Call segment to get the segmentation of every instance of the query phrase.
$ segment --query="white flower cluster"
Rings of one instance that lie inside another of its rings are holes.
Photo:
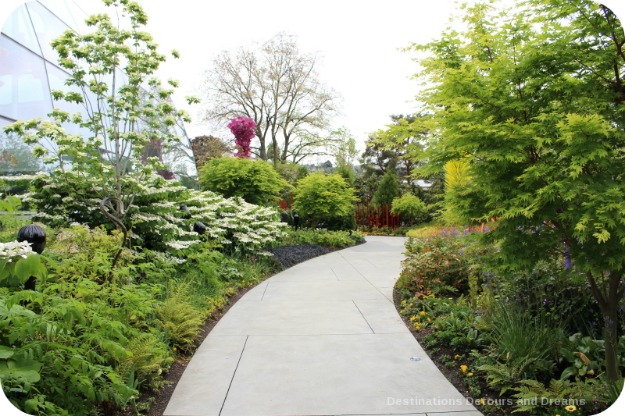
[[[208,227],[207,234],[214,238],[221,234],[221,244],[233,245],[238,249],[253,252],[258,252],[266,245],[283,236],[287,225],[278,221],[277,210],[251,204],[239,199],[227,199],[210,192],[195,192],[187,204],[194,218],[202,222]],[[230,235],[231,240],[224,240],[225,235]]]
[[[199,243],[199,241],[195,240],[190,240],[188,241],[170,241],[166,243],[166,245],[174,249],[179,250],[184,250],[195,244]]]
[[[13,241],[15,242],[4,243],[0,243],[0,258],[6,259],[9,263],[20,258],[26,258],[29,254],[33,253],[32,249],[29,243],[25,241],[21,242]]]
[[[245,252],[258,252],[272,242],[284,235],[285,224],[280,222],[277,209],[257,206],[238,199],[229,199],[215,193],[191,190],[174,182],[165,181],[162,177],[155,174],[144,176],[125,176],[123,186],[127,193],[132,196],[133,204],[129,206],[125,220],[130,226],[130,237],[136,245],[148,244],[182,251],[206,238]],[[111,189],[111,184],[99,183],[72,170],[43,181],[39,191],[32,192],[34,205],[43,208],[37,215],[37,220],[50,224],[62,225],[77,218],[82,222],[91,218],[102,218],[97,213],[103,195],[107,195],[106,189]],[[201,237],[192,229],[195,222],[202,222],[206,228],[205,235]],[[187,213],[180,210],[181,204],[187,205]],[[76,184],[81,192],[77,197]]]

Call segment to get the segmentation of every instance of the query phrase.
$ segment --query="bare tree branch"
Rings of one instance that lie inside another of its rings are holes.
[[[224,123],[238,115],[245,115],[253,119],[257,125],[255,133],[259,141],[259,146],[254,148],[254,153],[263,160],[272,160],[276,163],[285,163],[291,156],[295,160],[306,151],[307,146],[317,147],[317,143],[308,142],[303,132],[309,130],[321,133],[329,124],[329,120],[336,112],[336,94],[322,85],[318,79],[315,70],[316,60],[315,56],[300,54],[294,37],[280,33],[254,51],[242,49],[235,53],[227,51],[222,52],[214,61],[211,70],[207,72],[206,90],[209,106],[204,118]],[[318,150],[310,150],[313,154]]]

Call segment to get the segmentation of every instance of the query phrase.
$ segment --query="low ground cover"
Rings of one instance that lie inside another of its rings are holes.
[[[355,234],[314,231],[288,232],[269,247],[281,255],[273,257],[266,252],[245,249],[245,235],[239,235],[237,245],[243,249],[233,250],[216,239],[206,238],[193,245],[176,250],[158,251],[142,247],[124,248],[113,267],[122,239],[120,232],[77,225],[56,229],[47,227],[48,241],[43,255],[32,254],[29,247],[13,247],[16,230],[26,221],[6,216],[0,237],[2,256],[0,275],[0,378],[5,394],[17,408],[34,415],[142,414],[159,403],[159,396],[174,384],[210,326],[240,294],[282,268],[281,260],[288,259],[286,266],[336,248],[353,244],[363,238]],[[24,290],[23,282],[32,275],[37,276],[36,290]]]
[[[539,262],[533,269],[522,272],[513,272],[503,266],[498,258],[496,245],[483,243],[479,231],[438,227],[418,230],[420,237],[409,237],[402,273],[396,285],[396,302],[400,313],[421,344],[443,372],[484,414],[494,415],[516,413],[530,415],[593,415],[609,407],[618,396],[623,384],[608,383],[605,375],[604,351],[600,310],[589,293],[588,284],[584,277],[567,269],[565,258],[555,257]],[[618,354],[621,375],[625,375],[625,336],[620,336]],[[619,334],[623,333],[623,316],[619,320]]]

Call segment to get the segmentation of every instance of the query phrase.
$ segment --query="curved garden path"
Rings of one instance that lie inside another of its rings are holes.
[[[301,263],[270,278],[244,295],[225,315],[206,338],[189,363],[170,400],[164,414],[170,416],[376,415],[476,416],[481,415],[446,379],[427,356],[398,315],[392,299],[393,286],[400,272],[405,238],[369,236],[365,244],[335,252]]]

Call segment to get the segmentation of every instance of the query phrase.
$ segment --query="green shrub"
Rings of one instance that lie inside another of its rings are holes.
[[[68,413],[74,415],[92,414],[96,408],[106,409],[123,408],[137,393],[136,375],[140,375],[150,385],[150,378],[159,377],[160,372],[171,363],[163,349],[154,350],[150,370],[140,365],[130,366],[127,361],[131,356],[132,340],[137,338],[155,337],[159,335],[142,333],[128,324],[117,306],[127,296],[144,296],[138,304],[148,309],[147,297],[128,287],[110,294],[106,288],[84,279],[73,284],[65,285],[52,285],[42,293],[30,291],[6,292],[0,293],[0,345],[4,353],[0,355],[0,377],[5,394],[19,408],[40,414],[55,407],[55,414]],[[135,364],[146,363],[144,359]]]
[[[396,286],[399,290],[419,297],[431,294],[444,296],[456,293],[467,293],[468,286],[469,265],[463,255],[463,246],[460,240],[454,236],[447,237],[442,236],[425,240],[409,238],[406,244],[407,249],[402,271]]]
[[[33,180],[35,179],[36,175],[20,175],[16,176],[4,176],[0,177],[0,194],[17,195],[22,195],[26,193],[29,189]]]
[[[495,271],[496,275],[489,279],[493,289],[502,299],[507,299],[517,307],[525,310],[535,316],[545,316],[556,322],[560,322],[568,333],[580,332],[586,335],[596,336],[600,335],[601,315],[596,300],[588,295],[590,288],[585,276],[565,269],[564,260],[556,258],[547,258],[536,264],[533,268],[523,271]]]
[[[515,388],[516,393],[511,396],[515,399],[514,412],[525,412],[533,416],[550,416],[555,414],[595,415],[599,413],[616,400],[606,400],[605,395],[606,385],[598,380],[590,380],[573,382],[566,380],[551,379],[547,384],[534,380],[522,380],[519,387]]]
[[[210,244],[201,244],[191,248],[186,255],[186,260],[178,269],[183,281],[194,288],[194,292],[193,298],[198,300],[195,304],[200,305],[205,298],[214,296],[218,296],[222,294],[223,282],[221,281],[219,271],[224,258],[223,254],[214,250]]]
[[[430,295],[421,297],[408,297],[401,302],[400,314],[409,320],[414,330],[419,331],[425,328],[433,328],[426,338],[426,342],[430,345],[453,347],[457,353],[466,353],[475,348],[483,346],[486,341],[482,334],[479,322],[472,308],[465,302],[458,301],[448,298],[440,298]]]
[[[222,197],[212,192],[200,192],[188,189],[174,181],[168,181],[157,175],[149,175],[142,184],[129,180],[127,186],[135,188],[133,203],[128,208],[125,225],[128,229],[131,245],[154,250],[180,252],[201,241],[201,237],[192,230],[195,222],[200,221],[208,228],[203,238],[219,242],[226,251],[237,251],[255,252],[279,238],[285,225],[279,222],[276,210]],[[75,172],[67,171],[63,181],[60,174],[51,177],[43,175],[36,180],[36,187],[27,199],[39,210],[34,219],[52,227],[62,228],[74,223],[83,224],[91,228],[103,226],[112,231],[109,221],[102,214],[99,209],[100,200],[97,182],[80,181]],[[180,209],[182,204],[188,205],[188,212]]]
[[[377,205],[391,205],[393,201],[399,194],[399,181],[396,174],[394,170],[389,168],[384,175],[379,183],[375,192],[372,199],[372,202]]]
[[[563,347],[560,353],[561,367],[565,367],[559,378],[564,379],[578,380],[590,377],[594,377],[605,372],[604,362],[605,350],[604,340],[599,339],[595,339],[589,336],[584,336],[580,333],[575,333],[568,338]],[[622,377],[625,377],[625,335],[618,337],[617,356],[618,364]]]
[[[29,219],[18,216],[18,212],[22,205],[21,199],[10,195],[4,196],[0,191],[0,211],[5,211],[0,216],[0,241],[13,241],[20,227],[27,225],[30,221]]]
[[[327,175],[320,173],[314,173],[298,181],[294,194],[294,204],[293,208],[306,223],[312,228],[322,227],[330,229],[353,229],[355,224],[354,216],[356,199],[353,190],[340,175],[335,174]]]
[[[83,226],[76,225],[59,231],[49,239],[45,253],[50,257],[59,261],[50,265],[55,274],[69,280],[86,278],[92,281],[101,283],[110,279],[115,282],[131,283],[134,272],[128,268],[134,259],[134,253],[128,249],[123,249],[116,268],[112,268],[112,261],[120,247],[122,236],[117,230],[109,234],[102,228],[89,229]]]
[[[302,229],[295,231],[289,231],[288,238],[284,241],[288,244],[295,244],[318,245],[330,248],[343,248],[352,246],[356,244],[360,244],[364,241],[364,237],[361,233],[349,231],[331,231],[308,229]]]
[[[427,218],[427,205],[417,197],[410,193],[406,193],[400,197],[393,199],[392,203],[391,212],[396,215],[399,215],[402,221],[410,225],[425,221]]]
[[[269,162],[240,158],[216,158],[210,160],[201,168],[199,180],[202,189],[218,193],[227,198],[236,197],[242,198],[248,203],[265,206],[274,206],[284,189],[290,186],[288,182],[282,178]]]
[[[275,168],[278,173],[291,185],[294,186],[297,181],[308,175],[308,170],[305,166],[294,163],[279,163]]]

